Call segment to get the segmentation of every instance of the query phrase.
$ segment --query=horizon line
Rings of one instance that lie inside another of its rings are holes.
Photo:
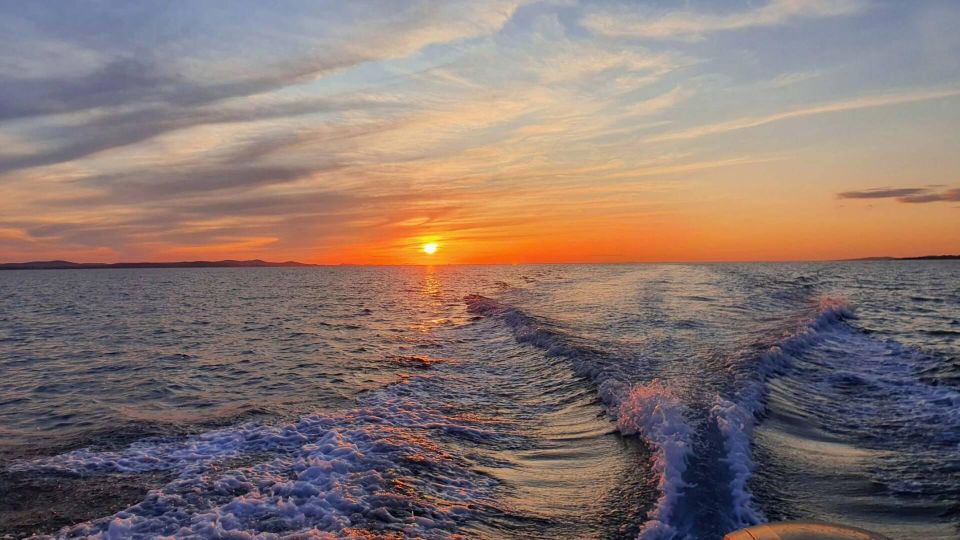
[[[79,262],[62,259],[34,260],[19,262],[0,262],[0,270],[54,270],[85,269],[188,268],[218,267],[223,268],[279,268],[352,266],[357,267],[415,267],[438,266],[508,266],[531,265],[630,265],[653,264],[746,264],[769,263],[814,263],[837,262],[872,262],[918,260],[960,260],[960,254],[943,254],[939,255],[904,256],[874,256],[847,258],[801,259],[733,259],[675,260],[621,261],[535,261],[513,262],[450,262],[398,263],[315,263],[292,260],[280,261],[271,261],[260,259],[205,259],[170,261],[155,261]],[[30,266],[51,263],[63,263],[77,266],[79,268]],[[249,263],[258,262],[262,264],[212,266],[229,262],[238,263]],[[195,265],[177,267],[172,265]],[[126,268],[116,267],[130,265]]]

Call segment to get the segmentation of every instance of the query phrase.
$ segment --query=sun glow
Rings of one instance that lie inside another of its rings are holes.
[[[422,251],[430,255],[434,254],[438,248],[438,244],[434,242],[423,244]]]

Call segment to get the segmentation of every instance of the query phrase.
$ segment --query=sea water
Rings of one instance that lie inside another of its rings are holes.
[[[638,265],[563,265],[0,271],[0,536],[257,538],[719,538],[733,529],[771,520],[814,519],[860,526],[895,537],[958,538],[960,522],[960,263],[945,260],[788,264]]]

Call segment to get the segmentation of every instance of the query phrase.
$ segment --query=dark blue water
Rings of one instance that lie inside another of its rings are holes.
[[[75,537],[340,538],[344,537],[619,538],[718,538],[730,530],[767,520],[819,519],[861,526],[895,537],[958,538],[960,529],[960,264],[947,261],[808,264],[529,266],[43,271],[0,272],[0,532]]]

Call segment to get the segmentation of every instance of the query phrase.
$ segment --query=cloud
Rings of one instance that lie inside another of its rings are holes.
[[[68,253],[75,249],[109,248],[133,258],[178,258],[191,251],[200,256],[206,246],[211,252],[230,251],[250,255],[285,250],[286,258],[305,258],[339,238],[357,239],[366,236],[383,236],[382,226],[401,221],[415,208],[420,197],[415,194],[385,195],[369,190],[354,190],[313,188],[278,194],[251,193],[224,197],[211,194],[203,198],[170,199],[142,197],[135,203],[116,200],[109,204],[101,202],[91,205],[100,211],[89,215],[68,209],[78,201],[68,202],[62,213],[0,220],[0,247],[8,247],[11,253],[48,253],[52,249]],[[439,207],[415,210],[421,215],[436,216],[450,210]]]
[[[225,24],[208,29],[190,6],[170,5],[161,18],[147,8],[124,10],[107,2],[96,7],[101,11],[80,17],[71,9],[55,4],[44,9],[44,1],[24,10],[33,16],[29,33],[13,33],[21,63],[37,64],[49,57],[50,42],[66,48],[70,35],[77,50],[86,50],[87,41],[95,42],[100,63],[81,77],[67,70],[42,76],[24,77],[0,70],[0,121],[108,107],[167,105],[181,107],[201,106],[233,98],[250,96],[313,81],[318,77],[369,62],[405,56],[432,44],[452,42],[496,31],[509,20],[519,3],[505,0],[482,6],[467,2],[448,2],[439,7],[416,1],[399,6],[373,0],[340,5],[302,5],[299,12],[280,10],[255,2],[248,5],[250,22],[238,22],[235,14],[245,10],[239,6],[206,6],[210,20],[220,15]],[[265,22],[286,30],[283,34],[263,30]],[[110,24],[126,25],[130,32],[117,32]],[[236,50],[251,51],[244,55],[235,55]],[[381,13],[382,17],[365,17],[371,13]],[[56,38],[42,36],[37,28]]]
[[[920,194],[928,191],[920,188],[876,188],[860,191],[842,192],[838,194],[838,198],[851,199],[866,199],[889,198],[896,198]]]
[[[9,43],[10,54],[0,53],[0,59],[16,58],[16,63],[0,62],[0,121],[31,144],[0,147],[0,178],[9,181],[17,171],[68,163],[154,139],[162,135],[201,126],[239,124],[327,115],[323,123],[341,125],[348,114],[389,116],[387,109],[397,110],[401,104],[388,98],[366,99],[356,94],[312,96],[310,92],[287,92],[293,87],[316,82],[318,78],[367,63],[406,56],[432,44],[457,42],[496,31],[509,20],[519,3],[507,0],[481,7],[468,2],[449,2],[431,9],[429,4],[414,2],[384,10],[376,0],[337,6],[303,6],[296,12],[264,8],[258,2],[248,6],[287,31],[279,35],[237,21],[232,10],[210,5],[207,10],[222,11],[222,23],[195,29],[197,17],[181,6],[171,5],[160,18],[148,8],[123,10],[107,2],[94,7],[95,15],[79,17],[60,6],[44,6],[41,1],[13,12],[17,25],[0,25],[12,31],[0,38],[0,44]],[[51,51],[71,48],[83,52],[83,61],[50,63]],[[250,179],[251,175],[241,171],[232,176],[222,169],[201,176],[199,184],[211,184],[212,176],[222,174],[225,182],[232,178]],[[405,115],[416,110],[415,104],[403,104]],[[44,64],[46,69],[14,69]],[[109,21],[129,31],[116,31]],[[382,12],[380,17],[356,16]],[[11,6],[0,6],[0,17]]]
[[[595,230],[624,231],[627,245],[643,232],[680,226],[693,209],[708,214],[726,212],[702,202],[748,186],[758,175],[789,178],[798,140],[786,136],[746,151],[725,145],[687,144],[699,138],[807,116],[960,95],[949,74],[923,80],[892,69],[895,80],[860,80],[843,66],[821,66],[822,56],[789,42],[760,42],[748,52],[724,42],[709,50],[665,41],[701,37],[724,30],[775,25],[842,14],[860,2],[733,1],[723,5],[753,6],[734,13],[626,13],[620,21],[662,41],[646,42],[587,32],[581,23],[604,13],[569,2],[389,1],[292,3],[282,9],[265,2],[135,5],[106,1],[78,7],[39,0],[0,6],[0,178],[0,259],[57,257],[180,258],[202,254],[338,262],[409,262],[407,246],[425,234],[479,242],[463,260],[500,257],[504,246],[523,238],[539,253],[583,240]],[[889,137],[937,138],[944,144],[927,146],[933,154],[953,140],[924,119],[895,115],[905,128]],[[945,199],[949,187],[888,195],[911,203]],[[891,83],[929,88],[890,95]],[[841,63],[852,51],[828,48]],[[862,21],[849,18],[842,31],[853,31]],[[832,196],[835,188],[816,184],[821,195]],[[687,2],[719,10],[718,2]],[[835,95],[864,97],[828,103]]]
[[[938,193],[924,193],[906,196],[897,199],[901,202],[910,203],[948,202],[960,202],[960,188]]]
[[[648,138],[646,142],[657,142],[694,139],[706,136],[753,128],[781,121],[811,116],[862,109],[897,105],[960,96],[960,88],[951,87],[945,88],[926,89],[903,93],[872,96],[867,96],[767,115],[746,117],[667,133]]]
[[[678,86],[673,89],[662,94],[646,100],[632,103],[625,108],[624,114],[628,114],[640,116],[653,115],[673,108],[681,102],[686,100],[693,96],[695,92],[691,89]]]
[[[92,155],[107,150],[131,145],[151,139],[165,133],[198,126],[235,123],[248,123],[281,118],[287,118],[328,113],[344,114],[353,111],[371,112],[397,108],[398,104],[385,101],[326,98],[305,98],[294,101],[260,104],[253,102],[214,108],[184,108],[168,106],[157,106],[130,111],[106,112],[83,121],[47,140],[47,147],[31,153],[0,154],[0,175],[19,170],[67,162]]]
[[[902,203],[960,202],[960,188],[951,189],[943,191],[935,191],[929,188],[875,188],[866,190],[842,192],[837,194],[838,199],[894,199]]]
[[[596,12],[588,14],[581,23],[596,34],[618,38],[675,39],[693,40],[700,39],[708,33],[758,27],[780,26],[796,19],[832,17],[860,13],[868,6],[864,0],[772,0],[766,4],[753,10],[727,14],[701,13],[690,11],[677,11],[658,14],[649,9],[643,10],[618,10],[614,12]]]
[[[759,83],[756,87],[762,88],[779,90],[793,85],[813,80],[822,77],[823,73],[819,71],[804,71],[800,72],[784,73],[769,80]]]

